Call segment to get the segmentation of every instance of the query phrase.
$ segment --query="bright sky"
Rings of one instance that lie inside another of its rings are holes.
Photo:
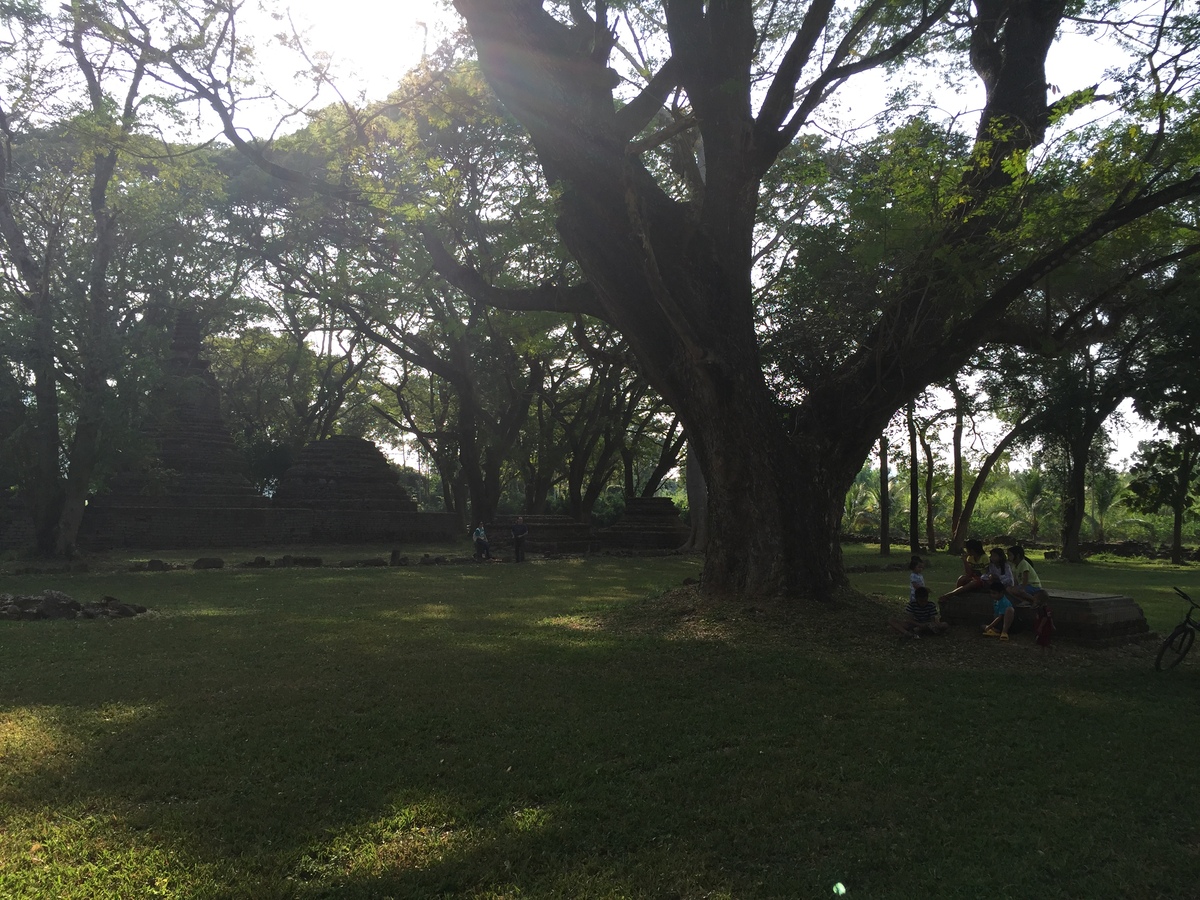
[[[403,74],[420,60],[424,47],[434,48],[439,38],[455,25],[458,16],[439,0],[278,0],[278,6],[289,11],[297,30],[304,34],[311,52],[326,52],[332,57],[336,83],[349,99],[363,91],[372,99],[382,99],[396,86]],[[279,67],[272,67],[284,80],[295,67],[294,58],[280,57]],[[270,23],[270,33],[285,30],[286,22]]]
[[[418,62],[425,47],[433,48],[439,39],[458,24],[459,18],[446,0],[275,0],[280,8],[289,11],[296,28],[305,34],[311,52],[326,52],[332,57],[337,85],[349,99],[363,92],[371,99],[382,99],[396,85],[403,73]],[[1106,60],[1091,39],[1072,35],[1060,40],[1050,54],[1048,73],[1050,82],[1065,93],[1100,81]],[[272,79],[276,88],[284,92],[296,66],[295,57],[263,48],[271,63]],[[264,19],[250,26],[265,36],[285,28],[287,23],[271,23]],[[864,114],[871,115],[881,96],[871,89]],[[295,99],[304,99],[302,91]]]

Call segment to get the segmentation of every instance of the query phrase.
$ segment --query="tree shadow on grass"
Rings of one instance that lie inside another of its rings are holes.
[[[875,611],[800,614],[705,604],[682,595],[591,611],[575,602],[506,600],[504,609],[467,593],[438,599],[354,596],[338,616],[321,599],[266,604],[255,617],[179,616],[89,634],[90,650],[70,655],[71,669],[8,679],[7,708],[40,711],[56,732],[49,745],[7,755],[3,794],[8,882],[30,897],[54,879],[76,897],[123,893],[115,873],[122,861],[148,897],[155,876],[182,896],[253,897],[705,896],[816,897],[838,880],[869,896],[1156,896],[1156,890],[1194,885],[1199,863],[1186,841],[1199,834],[1195,811],[1174,807],[1172,822],[1155,821],[1147,812],[1189,778],[1189,728],[1177,705],[1190,696],[1185,678],[1167,682],[1129,668],[1047,670],[992,645],[957,640],[901,645],[881,631],[858,633]],[[913,862],[915,844],[965,847],[951,871]],[[46,639],[22,659],[64,660],[66,642]],[[41,834],[58,834],[51,857],[26,850]],[[996,893],[993,875],[1001,865],[1015,872],[1005,892]],[[1029,794],[1033,767],[1047,770],[1036,797]],[[974,653],[975,667],[936,662]]]

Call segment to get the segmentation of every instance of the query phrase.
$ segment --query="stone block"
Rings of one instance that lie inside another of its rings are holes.
[[[1048,588],[1048,603],[1056,626],[1055,639],[1091,646],[1111,646],[1145,639],[1149,634],[1149,628],[1140,606],[1130,597],[1117,594],[1104,594]],[[940,607],[943,620],[953,625],[981,628],[993,620],[993,600],[989,593],[976,591],[953,596],[941,602]],[[1012,631],[1032,630],[1036,614],[1035,608],[1017,606]]]

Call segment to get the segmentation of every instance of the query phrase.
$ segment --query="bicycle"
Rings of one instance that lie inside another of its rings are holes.
[[[1200,606],[1178,587],[1173,589],[1190,604],[1184,621],[1175,628],[1161,646],[1157,655],[1155,665],[1156,670],[1171,669],[1178,665],[1188,653],[1194,642],[1197,630],[1200,630],[1200,620],[1193,618],[1193,613],[1200,610]]]

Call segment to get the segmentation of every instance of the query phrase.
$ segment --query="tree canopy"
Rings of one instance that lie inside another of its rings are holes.
[[[383,104],[342,104],[310,115],[301,135],[258,141],[239,126],[239,107],[256,88],[234,10],[179,0],[113,1],[65,11],[60,23],[82,48],[114,47],[130,72],[153,81],[155,106],[200,101],[216,113],[228,140],[274,182],[225,162],[235,181],[219,215],[260,284],[326,311],[323,327],[355,330],[398,361],[396,405],[378,412],[423,441],[448,480],[465,478],[484,507],[495,500],[498,475],[487,454],[519,455],[519,419],[557,415],[563,440],[601,472],[631,450],[615,432],[572,430],[600,409],[628,435],[655,421],[663,449],[677,442],[656,396],[679,418],[706,486],[709,542],[704,589],[753,597],[827,597],[845,583],[837,541],[847,493],[888,421],[932,385],[949,384],[976,360],[1018,351],[1022,367],[1097,358],[1092,347],[1149,347],[1159,320],[1190,296],[1200,144],[1196,12],[1182,3],[1150,9],[1108,0],[826,0],[802,5],[767,2],[455,0],[471,41],[434,58]],[[1047,64],[1071,31],[1089,34],[1114,57],[1106,85],[1048,83]],[[878,119],[851,129],[838,105],[855,88],[888,94]],[[121,128],[126,152],[142,119],[113,117],[108,102],[80,120]],[[566,394],[551,397],[547,365],[584,358]],[[53,384],[17,415],[51,410],[64,384],[47,374],[28,382]],[[102,298],[113,294],[111,255],[88,276]],[[592,489],[563,462],[573,502],[583,510]],[[971,84],[980,98],[974,113],[955,109],[954,90]],[[413,406],[411,366],[421,368],[428,410]],[[136,290],[155,283],[153,254],[142,254]],[[30,295],[29,266],[5,270]],[[546,339],[561,341],[551,360],[542,351]],[[486,446],[462,449],[486,431]]]

